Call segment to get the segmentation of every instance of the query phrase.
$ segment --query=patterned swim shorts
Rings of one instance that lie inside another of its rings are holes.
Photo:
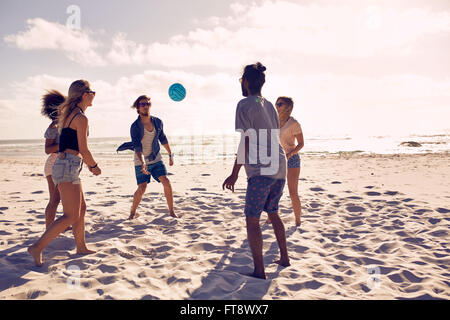
[[[245,215],[249,217],[255,217],[259,218],[263,210],[264,211],[270,214],[271,213],[278,213],[278,205],[282,195],[286,179],[275,179],[263,176],[256,176],[249,179],[246,194],[245,211]]]

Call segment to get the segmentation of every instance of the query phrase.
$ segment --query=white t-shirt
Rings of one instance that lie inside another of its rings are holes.
[[[238,153],[238,163],[244,165],[248,178],[256,176],[265,176],[276,179],[286,179],[286,158],[282,147],[279,142],[279,126],[278,115],[271,102],[260,96],[249,96],[238,103],[236,111],[235,127],[236,131],[241,130],[241,141]],[[249,161],[244,161],[245,150],[244,137],[249,136]]]
[[[152,144],[155,137],[155,129],[152,131],[148,131],[148,130],[144,128],[144,135],[141,141],[142,143],[142,152],[144,160],[146,164],[153,164],[159,161],[161,161],[162,158],[160,152],[153,161],[149,161],[147,157],[144,155],[149,155],[152,151]],[[135,166],[137,166],[142,165],[136,153],[134,153],[134,162]]]

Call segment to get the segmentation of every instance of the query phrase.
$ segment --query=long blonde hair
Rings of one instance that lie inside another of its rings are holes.
[[[277,98],[277,102],[279,100],[281,100],[286,106],[284,110],[280,115],[279,113],[279,117],[280,121],[282,119],[284,120],[289,118],[290,117],[293,110],[294,103],[292,98],[284,96],[281,96]]]
[[[84,80],[77,80],[72,83],[69,88],[68,96],[65,100],[59,107],[60,115],[58,118],[58,129],[60,133],[67,118],[78,105],[82,100],[83,94],[90,90],[90,86],[88,81]]]

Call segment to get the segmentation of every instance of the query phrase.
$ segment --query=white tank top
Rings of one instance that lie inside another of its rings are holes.
[[[147,130],[144,127],[144,135],[141,141],[142,145],[142,153],[145,160],[144,160],[146,164],[153,164],[159,161],[161,161],[162,158],[160,152],[153,161],[149,161],[147,157],[149,156],[152,151],[152,144],[155,137],[155,129],[151,132]],[[135,166],[141,165],[141,163],[135,152],[134,154],[134,162]]]

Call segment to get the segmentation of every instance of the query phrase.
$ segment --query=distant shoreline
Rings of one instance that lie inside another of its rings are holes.
[[[350,154],[371,155],[420,154],[447,154],[450,150],[450,134],[395,136],[371,136],[363,137],[359,136],[353,137],[343,135],[329,136],[308,136],[305,132],[305,147],[299,152],[302,156],[307,155],[316,157],[333,155],[346,156]],[[203,162],[209,162],[224,159],[234,158],[239,142],[239,137],[238,133],[224,135],[168,135],[170,145],[173,152],[177,157],[178,163],[189,161],[194,158]],[[44,147],[45,139],[32,139],[0,140],[0,157],[13,158],[45,158]],[[105,138],[90,138],[89,143],[91,150],[97,157],[109,159],[130,158],[132,153],[131,151],[116,152],[117,147],[124,142],[130,141],[130,137],[109,137]]]

